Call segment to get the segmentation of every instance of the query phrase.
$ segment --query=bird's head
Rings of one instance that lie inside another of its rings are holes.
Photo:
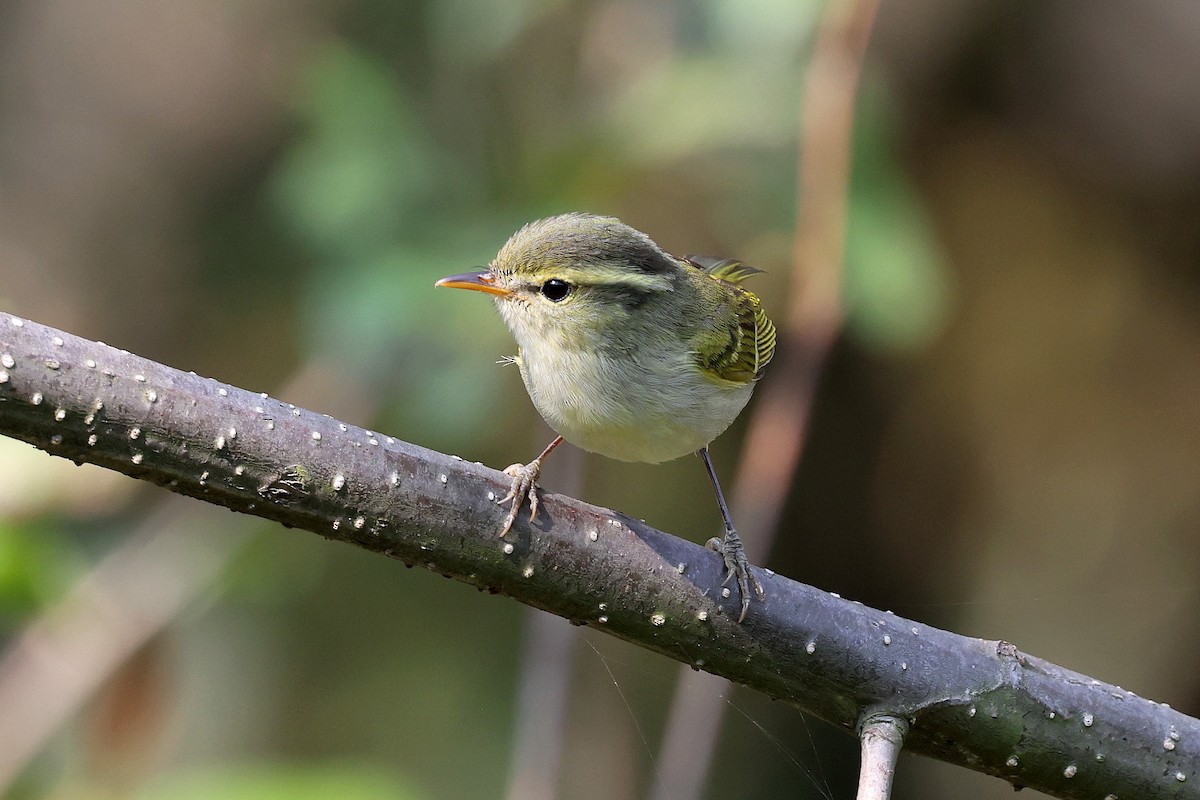
[[[583,348],[600,334],[625,323],[631,314],[654,299],[674,290],[679,264],[644,234],[613,218],[581,213],[571,213],[531,222],[514,233],[487,269],[442,278],[436,285],[480,291],[494,296],[500,313],[520,344],[527,348],[539,340],[568,340]]]

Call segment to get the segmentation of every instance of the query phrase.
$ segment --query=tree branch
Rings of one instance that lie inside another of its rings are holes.
[[[907,748],[1065,798],[1130,797],[1198,797],[1200,720],[1020,652],[1010,644],[962,637],[854,603],[760,570],[768,599],[753,606],[745,625],[736,625],[737,599],[721,597],[719,556],[633,520],[567,497],[547,495],[535,526],[522,517],[504,541],[495,535],[503,512],[493,502],[507,489],[507,478],[497,471],[403,442],[30,322],[0,313],[0,432],[77,462],[92,462],[216,504],[344,541],[527,603],[756,689],[854,732],[859,720],[890,715],[908,721]]]
[[[872,715],[863,722],[859,734],[861,749],[861,764],[857,800],[886,800],[890,798],[893,779],[897,761],[909,726],[905,720],[889,715]]]

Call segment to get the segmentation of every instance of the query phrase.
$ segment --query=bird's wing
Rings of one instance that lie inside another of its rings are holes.
[[[702,369],[717,379],[737,383],[746,383],[760,377],[774,354],[777,336],[775,326],[766,315],[757,296],[740,286],[740,282],[751,275],[762,271],[735,260],[693,255],[688,255],[684,260],[704,271],[727,292],[728,304],[714,321],[714,325],[705,329],[696,337],[694,350],[697,362]]]
[[[684,260],[706,272],[714,278],[728,283],[739,284],[746,278],[754,274],[762,273],[763,271],[734,259],[692,254],[685,256]]]

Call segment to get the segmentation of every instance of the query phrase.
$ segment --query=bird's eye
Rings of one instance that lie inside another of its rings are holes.
[[[572,288],[570,284],[560,279],[552,278],[543,283],[540,290],[545,297],[553,302],[558,302],[566,298],[569,294]]]

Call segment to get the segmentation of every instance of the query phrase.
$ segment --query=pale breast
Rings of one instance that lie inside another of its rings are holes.
[[[696,368],[687,353],[675,358],[657,357],[653,363],[617,362],[600,354],[565,351],[535,352],[524,350],[520,363],[522,377],[532,400],[549,425],[569,441],[586,450],[619,460],[658,463],[700,450],[728,428],[749,400],[754,385],[713,381]]]

